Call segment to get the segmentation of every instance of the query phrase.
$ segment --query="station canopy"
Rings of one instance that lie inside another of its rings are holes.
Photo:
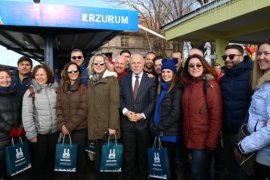
[[[85,57],[90,57],[92,52],[96,51],[101,46],[110,40],[120,32],[123,31],[138,31],[138,12],[130,10],[95,7],[90,7],[70,5],[56,4],[50,4],[41,2],[37,4],[29,0],[28,2],[16,1],[0,1],[0,44],[8,49],[29,57],[41,62],[48,62],[52,61],[57,66],[65,64],[66,62],[70,60],[70,53],[72,49],[77,48],[82,49]]]

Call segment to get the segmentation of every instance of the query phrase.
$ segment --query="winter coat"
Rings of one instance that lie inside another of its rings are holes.
[[[15,90],[9,90],[7,91],[0,87],[0,137],[0,160],[4,159],[4,147],[10,144],[9,132],[11,128],[16,128],[20,126],[21,124],[21,110],[20,104],[19,95]]]
[[[166,94],[163,99],[160,106],[160,112],[159,117],[160,115],[160,120],[158,125],[155,129],[155,131],[158,131],[161,136],[175,136],[180,135],[180,132],[182,132],[181,125],[183,120],[182,113],[182,101],[181,103],[183,89],[180,85],[176,85],[173,89]],[[154,123],[153,125],[154,119],[153,121],[154,116],[152,116],[151,125],[150,123],[150,127],[154,132]]]
[[[57,95],[57,101],[56,110],[59,130],[61,131],[63,124],[67,128],[70,133],[74,130],[79,130],[85,128],[87,128],[87,102],[86,91],[86,87],[81,84],[79,79],[75,84],[71,85],[69,83],[61,81],[61,87],[58,88]]]
[[[29,140],[35,137],[39,134],[47,134],[57,132],[56,106],[56,89],[55,84],[48,84],[40,85],[34,80],[32,80],[32,86],[35,93],[35,98],[32,97],[29,90],[27,90],[23,98],[23,102],[22,117],[23,125],[26,132],[26,136]]]
[[[105,131],[109,128],[116,129],[117,133],[116,134],[118,139],[120,136],[120,122],[119,115],[120,99],[119,84],[117,79],[117,75],[115,72],[111,72],[106,69],[101,79],[94,85],[92,77],[90,75],[90,79],[88,83],[87,96],[88,102],[88,111],[87,115],[88,123],[88,137],[93,140],[98,139],[102,139]]]
[[[187,148],[196,149],[203,149],[207,148],[212,150],[216,148],[218,143],[221,128],[222,114],[222,110],[221,95],[219,86],[215,80],[211,79],[211,77],[205,76],[208,80],[207,82],[206,97],[205,97],[203,88],[204,82],[203,78],[197,78],[191,83],[185,86],[183,95],[182,99],[182,103],[184,119],[183,127],[185,144]]]
[[[243,62],[234,67],[230,69],[226,68],[222,77],[220,81],[220,85],[222,97],[223,109],[223,121],[222,130],[225,132],[232,133],[236,134],[238,131],[244,120],[244,117],[246,117],[250,103],[252,94],[251,83],[251,75],[253,63],[248,61],[243,61]]]
[[[269,80],[263,84],[258,88],[255,91],[252,97],[251,106],[250,104],[249,110],[248,129],[251,134],[242,140],[240,144],[241,144],[242,149],[244,154],[252,152],[257,151],[256,160],[258,162],[269,167],[270,165],[270,128],[269,124],[270,114],[270,82]]]

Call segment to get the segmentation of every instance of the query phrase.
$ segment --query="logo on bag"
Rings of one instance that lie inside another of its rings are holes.
[[[116,157],[115,149],[110,149],[108,157],[110,159],[115,159]]]
[[[66,159],[69,159],[70,157],[70,150],[65,148],[63,154],[63,156],[62,157]]]
[[[160,153],[156,152],[154,154],[154,163],[160,163],[160,159],[159,154]]]
[[[16,158],[19,159],[23,157],[24,155],[21,147],[17,149],[16,150]]]

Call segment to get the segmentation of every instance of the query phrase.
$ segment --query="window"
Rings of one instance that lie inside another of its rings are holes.
[[[129,38],[127,37],[121,37],[121,47],[129,47]]]

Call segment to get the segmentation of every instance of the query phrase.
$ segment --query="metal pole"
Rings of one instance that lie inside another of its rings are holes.
[[[47,64],[52,70],[54,69],[53,58],[53,39],[51,35],[47,35],[49,36],[46,36],[45,41],[45,50],[44,50],[45,64]]]

